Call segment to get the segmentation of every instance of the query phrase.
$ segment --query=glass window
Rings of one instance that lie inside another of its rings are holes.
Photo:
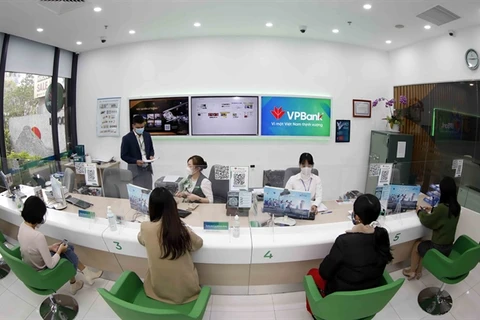
[[[51,105],[47,99],[49,92],[47,92],[52,80],[50,76],[35,75],[31,74],[6,72],[5,77],[4,100],[5,134],[6,152],[9,159],[30,160],[36,160],[54,155],[51,123]],[[61,108],[58,113],[59,125],[59,135],[60,151],[65,151],[66,147],[66,141],[65,126],[61,124],[65,117],[64,99],[62,99]],[[59,83],[62,88],[61,94],[65,99],[65,78],[59,78]]]

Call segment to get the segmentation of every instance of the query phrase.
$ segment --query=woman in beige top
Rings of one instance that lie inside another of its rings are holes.
[[[194,265],[191,253],[201,248],[204,241],[190,229],[182,223],[178,214],[177,205],[171,193],[163,187],[154,189],[150,195],[149,202],[149,211],[150,221],[142,223],[138,239],[139,243],[146,247],[149,267],[144,282],[144,287],[147,297],[171,304],[183,304],[196,300],[201,290],[197,271]]]

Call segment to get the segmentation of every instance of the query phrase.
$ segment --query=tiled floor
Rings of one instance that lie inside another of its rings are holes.
[[[447,291],[451,294],[454,300],[454,307],[447,315],[439,317],[432,317],[422,311],[417,304],[417,294],[424,288],[428,286],[438,286],[440,282],[427,272],[420,281],[407,281],[393,299],[375,318],[386,320],[428,320],[432,319],[445,320],[464,320],[469,319],[476,320],[480,319],[480,264],[467,278],[459,284],[447,287]],[[217,320],[254,320],[258,319],[267,320],[312,320],[310,316],[305,310],[305,296],[303,292],[268,295],[242,296],[212,296],[204,319]],[[0,320],[41,320],[37,309],[44,298],[29,291],[11,272],[8,277],[0,281]],[[81,307],[77,319],[90,320],[110,320],[119,319],[98,294],[96,289],[102,287],[109,289],[114,283],[106,280],[97,280],[93,287],[86,286],[75,297]],[[402,277],[400,270],[391,274],[394,279]],[[68,294],[68,287],[64,287],[59,292]]]

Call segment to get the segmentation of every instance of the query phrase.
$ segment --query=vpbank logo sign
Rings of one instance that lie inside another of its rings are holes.
[[[280,97],[270,97],[266,96],[262,98],[262,119],[261,134],[268,136],[319,136],[330,137],[330,124],[331,100],[327,98]]]

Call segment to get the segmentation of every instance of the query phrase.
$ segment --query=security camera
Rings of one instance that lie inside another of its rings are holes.
[[[102,43],[106,43],[107,40],[106,37],[102,37],[100,38],[101,42]]]
[[[449,30],[448,33],[449,36],[454,37],[455,35],[455,31],[453,30]]]
[[[303,25],[299,27],[299,29],[302,34],[306,32],[307,28],[308,27]]]

